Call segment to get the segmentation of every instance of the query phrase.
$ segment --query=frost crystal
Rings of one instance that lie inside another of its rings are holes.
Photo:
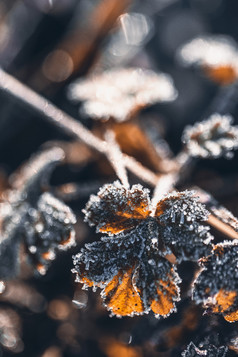
[[[208,158],[217,158],[221,156],[229,155],[229,151],[233,150],[238,148],[238,126],[232,126],[232,117],[225,115],[213,114],[209,119],[198,123],[193,126],[189,126],[185,128],[182,138],[182,140],[185,144],[191,156],[197,157]]]
[[[233,242],[226,242],[215,245],[212,254],[206,258],[202,260],[202,269],[194,283],[193,298],[196,303],[203,303],[205,307],[210,309],[216,313],[222,313],[225,319],[230,322],[237,321],[238,319],[238,298],[237,294],[238,288],[238,240],[234,240]]]
[[[46,187],[47,181],[51,172],[57,163],[61,161],[64,157],[63,150],[54,148],[34,157],[22,168],[18,174],[13,176],[13,189],[6,194],[6,200],[0,206],[1,227],[0,248],[0,275],[1,279],[8,279],[17,275],[19,267],[19,246],[23,244],[31,261],[35,266],[37,271],[43,275],[46,271],[50,261],[54,259],[56,248],[60,249],[70,247],[74,242],[74,232],[73,225],[76,221],[75,217],[69,207],[48,193],[42,193],[42,189]]]
[[[182,46],[178,53],[178,57],[181,62],[185,65],[197,65],[202,67],[210,78],[222,84],[228,84],[232,82],[237,78],[238,72],[237,59],[238,61],[238,55],[236,43],[230,38],[225,36],[221,36],[210,36],[196,38],[186,44]]]
[[[225,357],[227,350],[227,348],[223,346],[219,347],[216,347],[210,344],[204,349],[200,349],[195,346],[193,342],[190,342],[190,343],[187,348],[181,355],[183,357],[197,357],[201,356],[214,357]]]
[[[107,71],[100,75],[96,75],[88,79],[80,79],[70,86],[70,90],[69,95],[72,100],[77,101],[83,101],[82,107],[82,111],[92,118],[105,120],[112,118],[119,122],[126,120],[131,115],[138,110],[154,103],[173,100],[176,96],[176,92],[171,79],[168,75],[162,74],[158,74],[150,70],[143,70],[139,68],[129,68],[127,69],[116,69]]]
[[[197,202],[197,198],[193,196],[193,192],[173,192],[158,202],[154,216],[152,213],[152,206],[149,195],[149,191],[140,185],[134,185],[128,190],[117,181],[112,184],[104,185],[99,191],[97,196],[93,195],[86,206],[85,212],[85,220],[91,225],[95,225],[98,231],[106,233],[111,237],[104,237],[98,242],[87,244],[74,259],[76,278],[78,282],[84,283],[85,287],[101,287],[105,304],[116,316],[121,316],[147,313],[150,309],[158,316],[166,316],[175,310],[175,303],[179,298],[179,290],[177,284],[180,280],[176,271],[176,267],[166,259],[166,254],[173,252],[179,261],[190,259],[195,260],[210,253],[211,247],[210,242],[211,238],[207,229],[199,223],[207,218],[207,212],[201,204]]]

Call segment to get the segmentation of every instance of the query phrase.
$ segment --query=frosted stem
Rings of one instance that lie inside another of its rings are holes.
[[[154,215],[156,208],[157,204],[161,199],[161,198],[167,194],[174,188],[174,184],[177,180],[177,175],[175,174],[168,174],[160,177],[157,181],[154,191],[152,199],[152,214]]]
[[[122,184],[123,184],[125,188],[129,188],[128,176],[127,175],[126,167],[125,167],[123,155],[117,142],[116,142],[114,133],[110,130],[107,130],[105,134],[105,139],[108,144],[109,148],[107,152],[107,157],[115,171]]]
[[[6,93],[18,100],[22,104],[38,113],[42,118],[55,125],[66,133],[79,139],[90,147],[107,156],[110,149],[110,146],[104,141],[97,137],[81,124],[74,119],[69,115],[59,109],[43,97],[35,92],[31,89],[4,71],[0,67],[0,88]],[[122,155],[125,166],[138,177],[151,185],[155,185],[158,179],[157,175],[145,168],[133,158],[124,154]]]

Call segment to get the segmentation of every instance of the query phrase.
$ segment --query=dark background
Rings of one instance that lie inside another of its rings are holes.
[[[223,107],[221,104],[229,88],[222,88],[209,80],[200,72],[190,68],[182,68],[175,59],[175,53],[179,46],[190,39],[203,34],[227,34],[237,41],[238,37],[238,0],[201,0],[167,1],[151,0],[132,1],[127,11],[143,14],[151,26],[151,30],[143,42],[125,56],[118,59],[108,55],[110,44],[118,30],[114,25],[103,34],[97,44],[93,45],[82,65],[73,74],[62,81],[55,82],[45,78],[43,69],[47,56],[66,42],[75,41],[75,49],[80,48],[81,35],[89,30],[87,21],[100,2],[91,0],[54,0],[52,7],[46,0],[0,0],[0,66],[5,70],[47,98],[62,109],[90,128],[92,124],[89,119],[80,117],[77,105],[70,102],[67,98],[67,86],[73,79],[87,74],[96,64],[103,69],[115,64],[128,65],[139,65],[156,70],[161,70],[171,75],[178,91],[178,97],[173,103],[154,106],[146,111],[148,115],[155,114],[160,117],[165,137],[174,153],[178,153],[181,148],[181,134],[186,125],[206,118],[208,114],[219,111],[223,114],[229,113],[233,115],[235,123],[238,124],[237,102],[238,92]],[[192,340],[198,344],[210,335],[216,344],[220,345],[227,342],[238,324],[224,323],[221,317],[201,316],[203,311],[192,305],[187,298],[178,304],[178,314],[173,314],[167,319],[158,321],[152,316],[118,319],[108,317],[108,313],[101,305],[99,294],[88,292],[81,296],[80,287],[76,286],[71,272],[72,264],[71,253],[76,253],[85,242],[95,240],[95,233],[80,221],[78,229],[78,245],[74,250],[63,254],[55,261],[45,277],[37,279],[29,276],[23,280],[12,282],[13,286],[21,286],[22,296],[16,301],[1,301],[0,306],[1,311],[10,309],[18,314],[21,326],[18,330],[19,339],[12,348],[3,344],[0,356],[49,357],[83,357],[100,356],[104,357],[179,356],[188,343]],[[68,136],[16,101],[4,92],[0,90],[0,165],[3,177],[7,177],[46,142],[52,140],[71,140]],[[197,184],[209,191],[237,215],[238,180],[237,171],[238,154],[231,160],[220,159],[199,161],[192,171],[190,180],[186,185]],[[91,164],[80,168],[68,165],[55,171],[52,178],[52,185],[73,181],[84,184],[90,181],[103,179]],[[39,293],[42,305],[37,312],[24,305],[24,301],[31,292],[27,293],[25,284]],[[195,269],[193,264],[187,263],[180,267],[185,282],[183,288],[187,291]],[[74,199],[69,202],[81,221],[82,217],[81,211],[87,200],[87,196],[80,199]],[[75,295],[88,300],[87,306],[82,309],[76,309],[71,302]],[[1,314],[0,316],[0,344],[1,340]],[[179,325],[182,331],[176,332]],[[236,355],[230,351],[229,356]],[[192,328],[193,320],[196,326]]]

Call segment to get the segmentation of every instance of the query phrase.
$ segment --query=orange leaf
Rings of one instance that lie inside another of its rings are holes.
[[[211,67],[205,66],[204,69],[206,75],[212,80],[222,85],[227,85],[233,83],[237,78],[237,74],[233,66],[229,65],[220,65],[222,66],[215,67]]]
[[[104,291],[105,298],[105,302],[108,307],[115,315],[120,316],[125,316],[133,314],[138,314],[143,313],[144,309],[140,296],[138,292],[133,285],[132,281],[132,277],[134,269],[130,267],[126,272],[120,271],[109,283],[105,288]]]
[[[174,307],[175,306],[174,301],[177,297],[178,295],[178,291],[176,285],[171,281],[173,280],[168,280],[167,282],[161,281],[159,281],[157,291],[157,299],[152,301],[151,306],[151,310],[156,314],[164,316],[168,315]]]

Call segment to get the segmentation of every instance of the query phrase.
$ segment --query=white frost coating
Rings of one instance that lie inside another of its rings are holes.
[[[98,75],[95,75],[88,79],[81,79],[72,84],[69,89],[69,98],[75,101],[83,101],[82,111],[89,116],[95,119],[107,120],[111,117],[120,122],[126,120],[134,111],[140,108],[160,102],[165,102],[174,100],[177,95],[172,80],[168,75],[161,73],[157,74],[151,70],[145,70],[138,68],[128,68],[126,69],[121,68],[108,71]]]
[[[215,67],[229,65],[233,67],[238,71],[238,56],[236,43],[229,37],[218,35],[210,36],[199,37],[194,39],[181,47],[178,52],[178,59],[185,65],[201,65]]]
[[[182,138],[182,140],[185,144],[191,156],[197,157],[208,158],[217,158],[221,156],[225,156],[226,157],[230,150],[238,149],[238,126],[232,126],[233,118],[228,115],[213,114],[210,118],[201,122],[197,123],[192,126],[187,126],[184,131]]]

